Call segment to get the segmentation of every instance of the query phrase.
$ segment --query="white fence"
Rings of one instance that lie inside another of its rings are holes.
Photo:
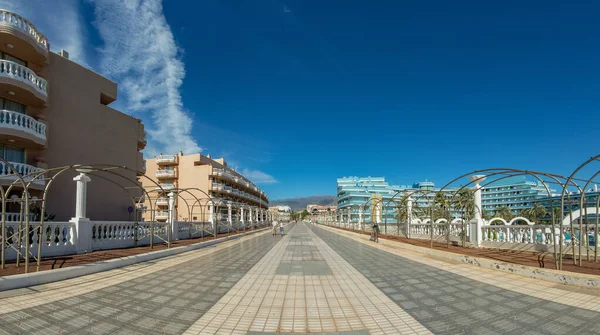
[[[576,246],[580,245],[594,247],[599,235],[595,230],[595,224],[582,224],[583,229],[581,234],[578,223],[572,232],[569,225],[562,225],[561,228],[555,227],[553,235],[552,225],[544,225],[536,224],[523,218],[516,218],[508,222],[498,217],[484,222],[481,228],[481,243],[479,247],[518,250],[543,251],[549,251],[553,250],[554,245],[560,243],[561,233],[563,246]],[[476,228],[476,224],[468,223],[463,224],[461,220],[455,220],[449,225],[446,220],[442,219],[432,224],[427,222],[423,223],[419,220],[415,223],[379,223],[380,234],[408,238],[432,240],[439,242],[446,242],[448,238],[453,244],[460,244],[463,240],[470,245],[474,245],[476,240],[471,231]],[[321,224],[372,233],[372,223],[365,223],[361,224],[350,222],[323,222]],[[514,224],[518,222],[525,223],[521,225]]]
[[[31,255],[37,255],[39,245],[38,241],[41,241],[41,257],[60,256],[102,250],[126,248],[149,245],[151,236],[154,236],[153,243],[165,243],[169,238],[169,230],[171,226],[168,222],[153,222],[113,221],[61,222],[45,221],[41,232],[38,221],[30,221],[29,239],[26,237],[25,222],[20,222],[20,215],[15,213],[5,213],[5,233],[6,239],[5,260],[9,261],[17,259],[17,250],[21,250],[21,255],[25,255],[25,247],[28,242]],[[178,232],[171,237],[172,241],[177,240],[215,236],[215,226],[209,222],[174,222],[173,227]],[[236,223],[220,222],[217,226],[217,235],[259,227],[259,225],[248,223],[244,224],[240,222]],[[262,226],[270,224],[266,221]],[[35,217],[31,215],[31,220]]]

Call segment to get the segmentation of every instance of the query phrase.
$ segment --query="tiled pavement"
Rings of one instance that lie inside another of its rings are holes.
[[[379,250],[373,247],[322,228],[311,226],[312,230],[323,239],[341,256],[420,323],[436,334],[568,334],[600,334],[600,313],[586,308],[578,308],[542,299],[478,281],[431,266]],[[507,280],[518,282],[526,278],[516,275],[507,275]],[[478,269],[467,264],[470,269]],[[567,296],[569,291],[562,291]]]
[[[163,259],[30,289],[0,292],[0,334],[251,334],[255,335],[287,333],[302,334],[407,334],[412,333],[469,334],[600,334],[600,294],[593,296],[554,287],[550,284],[514,275],[468,266],[463,267],[413,254],[395,254],[379,245],[370,244],[321,228],[299,224],[285,237],[260,234]]]
[[[217,302],[220,298],[280,240],[267,233],[257,237],[247,237],[157,261],[147,262],[134,266],[70,280],[71,285],[49,284],[42,288],[40,293],[31,293],[0,300],[0,334],[180,334],[192,324]],[[146,271],[154,267],[156,271]]]

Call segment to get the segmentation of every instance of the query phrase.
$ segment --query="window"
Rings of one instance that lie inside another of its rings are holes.
[[[0,98],[0,109],[2,109],[17,112],[22,114],[26,114],[26,106],[11,100]]]
[[[3,59],[8,60],[21,65],[23,66],[27,66],[27,62],[24,61],[18,58],[6,53],[2,52],[0,52],[0,58]]]
[[[25,163],[25,149],[12,146],[8,145],[0,145],[0,153],[2,157],[3,158],[10,162],[19,163]]]

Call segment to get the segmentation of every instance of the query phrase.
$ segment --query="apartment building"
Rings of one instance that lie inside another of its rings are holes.
[[[259,188],[247,178],[228,166],[224,158],[212,159],[210,155],[205,156],[200,154],[183,155],[181,152],[175,155],[160,155],[147,161],[146,178],[142,179],[142,184],[150,196],[150,202],[145,202],[145,212],[143,216],[145,220],[151,220],[153,211],[155,221],[167,221],[169,216],[168,207],[169,203],[168,194],[176,190],[175,205],[175,219],[181,221],[194,221],[207,222],[213,220],[228,221],[230,211],[233,221],[256,222],[259,214],[266,219],[269,200],[265,192]],[[153,183],[150,179],[156,180],[158,184]]]
[[[0,157],[10,162],[22,176],[44,169],[81,164],[102,164],[127,166],[131,171],[114,171],[122,176],[109,175],[95,176],[91,172],[87,195],[87,216],[95,220],[127,220],[129,216],[128,209],[136,192],[123,190],[119,185],[128,186],[137,185],[136,174],[144,174],[144,163],[141,151],[146,145],[145,131],[141,122],[108,106],[117,99],[117,84],[106,78],[68,59],[68,53],[62,49],[58,54],[51,51],[49,41],[30,21],[13,12],[0,9]],[[56,215],[56,220],[67,220],[74,216],[76,185],[72,178],[79,172],[69,171],[57,176],[48,191],[46,212]],[[48,181],[40,177],[29,186],[30,197],[39,200]],[[6,164],[0,162],[0,183],[4,186],[11,184],[16,178]],[[8,197],[19,197],[22,193],[22,188],[14,187]],[[18,210],[18,203],[9,204],[8,211]],[[101,178],[111,179],[114,184]]]
[[[400,199],[404,196],[405,192],[412,192],[413,206],[421,208],[428,208],[431,204],[436,194],[440,190],[435,188],[435,183],[428,181],[418,182],[411,185],[402,185],[398,186],[389,184],[384,177],[345,177],[337,179],[337,207],[340,217],[347,221],[349,214],[351,222],[357,222],[362,218],[363,222],[371,222],[371,210],[366,210],[362,209],[366,204],[370,207],[374,206],[372,198],[375,196],[382,199],[383,204],[381,219],[389,223],[396,223],[396,209],[394,205],[386,206],[394,199]],[[443,191],[447,197],[451,197],[457,188],[450,188]]]
[[[513,214],[517,214],[522,210],[530,208],[541,199],[548,199],[548,191],[544,185],[538,181],[530,181],[521,176],[517,176],[500,180],[486,185],[482,192],[482,209],[492,215],[496,209],[503,207],[508,207]],[[556,192],[553,188],[549,190],[552,193]]]
[[[275,206],[269,207],[269,212],[271,213],[271,217],[279,221],[280,222],[290,222],[291,220],[291,213],[292,211],[290,206],[286,206],[285,205],[281,206]]]

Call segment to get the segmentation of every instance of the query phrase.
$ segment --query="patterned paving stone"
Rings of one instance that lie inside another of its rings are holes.
[[[461,333],[482,334],[537,334],[600,334],[600,313],[540,299],[486,284],[374,248],[368,245],[315,226],[310,226],[313,232],[320,237],[341,256],[420,323],[436,334],[457,334]],[[392,287],[397,293],[387,291]]]
[[[193,259],[135,279],[84,294],[71,296],[66,292],[65,299],[0,315],[0,329],[9,334],[153,334],[181,334],[217,302],[250,269],[280,240],[267,234],[237,243],[211,254]]]

